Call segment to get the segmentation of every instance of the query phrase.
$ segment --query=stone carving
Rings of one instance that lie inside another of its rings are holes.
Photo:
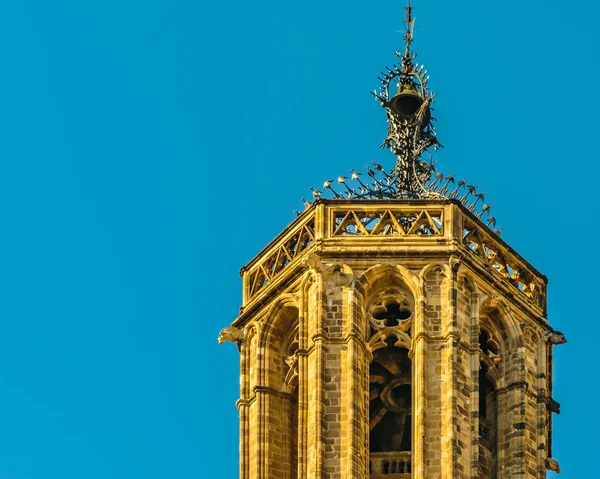
[[[502,359],[501,355],[493,353],[492,351],[487,351],[487,354],[490,359],[491,359],[492,363],[496,366],[502,361]]]
[[[547,470],[548,470],[559,473],[561,472],[561,469],[559,464],[556,460],[551,458],[547,458],[546,461],[546,466]]]
[[[369,340],[368,345],[369,351],[374,352],[379,349],[384,348],[388,346],[387,340],[391,338],[395,338],[394,346],[402,348],[410,349],[411,345],[411,339],[408,334],[393,327],[389,327],[375,333]]]
[[[302,258],[302,265],[307,268],[312,272],[319,272],[323,270],[323,265],[318,255],[314,253],[309,253]]]
[[[224,328],[220,332],[218,338],[218,344],[222,344],[227,341],[237,343],[241,342],[243,335],[243,331],[240,329],[232,326]]]
[[[299,325],[296,325],[283,348],[283,357],[285,365],[284,370],[284,384],[287,386],[292,386],[298,383],[298,359],[299,337]]]
[[[489,368],[493,369],[493,374],[498,375],[499,373],[496,367],[502,362],[502,354],[500,344],[492,335],[488,330],[482,330],[482,333],[480,337],[480,344],[481,358]]]
[[[377,303],[370,308],[369,320],[372,331],[372,335],[368,344],[369,351],[373,352],[388,345],[387,340],[391,338],[395,338],[395,346],[410,349],[411,343],[410,330],[412,326],[412,311],[408,299],[403,293],[395,292],[385,296]]]
[[[557,414],[560,414],[560,403],[559,403],[555,400],[551,398],[548,398],[547,406],[550,411]]]
[[[452,254],[454,255],[450,255],[449,262],[451,269],[454,273],[458,272],[459,269],[462,262],[461,258],[457,255]]]
[[[393,327],[397,328],[401,331],[405,332],[409,330],[412,324],[412,313],[410,305],[406,296],[400,293],[384,297],[379,303],[371,307],[369,318],[372,326],[377,332],[387,327]]]
[[[563,333],[562,333],[558,331],[552,330],[544,333],[544,336],[547,342],[551,344],[556,345],[565,344],[567,341]]]

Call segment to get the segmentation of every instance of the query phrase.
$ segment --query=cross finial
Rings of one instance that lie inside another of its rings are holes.
[[[408,0],[408,4],[406,8],[405,6],[406,14],[406,20],[405,22],[408,27],[412,21],[412,9],[411,2],[412,1]]]
[[[410,59],[410,48],[413,38],[414,20],[412,16],[412,11],[411,0],[408,0],[405,8],[406,12],[406,17],[405,22],[406,30],[405,35],[406,49],[404,57],[407,63]]]

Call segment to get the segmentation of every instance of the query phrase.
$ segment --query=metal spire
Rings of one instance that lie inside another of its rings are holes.
[[[410,57],[410,46],[412,42],[414,29],[414,25],[412,17],[412,8],[410,0],[408,0],[408,4],[405,8],[406,12],[406,17],[405,22],[406,29],[405,36],[406,50],[405,57]]]
[[[469,185],[465,179],[458,181],[456,188],[454,174],[445,176],[436,171],[430,151],[441,148],[435,132],[431,106],[436,96],[428,88],[429,77],[424,67],[415,62],[417,55],[411,51],[414,35],[415,20],[412,14],[411,0],[407,0],[405,24],[405,51],[395,53],[399,61],[391,67],[386,67],[378,78],[381,84],[379,89],[371,92],[385,109],[388,123],[388,135],[380,146],[391,151],[396,157],[395,168],[388,170],[376,163],[366,168],[369,179],[361,180],[360,174],[352,170],[350,180],[344,176],[337,177],[339,188],[334,189],[334,180],[328,180],[323,185],[323,192],[311,187],[314,201],[324,197],[359,199],[457,199],[480,219],[486,214],[488,226],[495,226],[496,221],[490,214],[492,204],[484,201],[485,191],[478,192],[476,184]],[[390,91],[396,89],[395,94]],[[500,229],[494,231],[499,234]]]
[[[380,90],[373,93],[376,98],[386,110],[388,121],[388,136],[381,146],[389,149],[397,156],[396,167],[393,172],[397,176],[398,186],[405,197],[422,197],[425,189],[425,184],[430,178],[433,171],[431,162],[421,160],[422,153],[431,148],[436,149],[441,147],[436,137],[431,114],[431,106],[435,96],[427,88],[428,77],[426,71],[415,63],[416,55],[411,52],[414,30],[414,20],[410,0],[406,8],[405,30],[405,51],[403,55],[396,51],[396,55],[402,61],[383,72],[379,78],[381,85]],[[397,92],[392,95],[389,89],[393,86],[397,86]]]

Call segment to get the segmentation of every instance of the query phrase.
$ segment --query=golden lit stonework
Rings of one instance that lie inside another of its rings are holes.
[[[383,106],[399,109],[390,136],[398,125],[419,129],[402,133],[387,146],[400,158],[389,173],[376,165],[368,185],[356,173],[357,188],[350,187],[343,176],[336,191],[329,180],[324,186],[334,193],[330,200],[313,188],[313,199],[291,224],[242,269],[243,299],[239,317],[220,333],[219,342],[234,341],[240,350],[240,479],[545,479],[547,469],[560,470],[551,450],[552,412],[558,412],[558,403],[552,399],[552,345],[565,343],[564,336],[549,326],[546,314],[546,278],[492,231],[488,205],[463,183],[464,195],[419,158],[423,151],[437,142],[420,136],[412,153],[403,154],[410,135],[434,134],[421,126],[430,120],[428,95],[416,99],[398,98]],[[400,95],[415,95],[410,85],[400,82]],[[410,6],[407,23],[411,25]]]

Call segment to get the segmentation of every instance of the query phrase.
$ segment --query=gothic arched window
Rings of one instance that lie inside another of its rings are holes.
[[[370,342],[373,352],[373,359],[370,365],[369,378],[370,459],[371,478],[393,474],[409,474],[411,469],[412,429],[412,364],[408,352],[410,345],[409,331],[411,324],[412,310],[403,295],[389,294],[371,308],[371,338]]]
[[[290,479],[298,479],[298,366],[299,327],[297,322],[296,325],[288,335],[284,342],[282,349],[282,366],[283,390],[287,393],[287,397],[284,403],[283,415],[284,421],[282,433],[283,443],[283,447],[287,452],[289,463],[283,470],[287,473],[283,476]]]
[[[486,331],[482,329],[479,339],[479,345],[481,353],[479,380],[479,461],[482,479],[497,479],[497,472],[498,408],[496,387],[493,379],[497,374],[496,366],[500,361],[500,347],[497,341]]]

